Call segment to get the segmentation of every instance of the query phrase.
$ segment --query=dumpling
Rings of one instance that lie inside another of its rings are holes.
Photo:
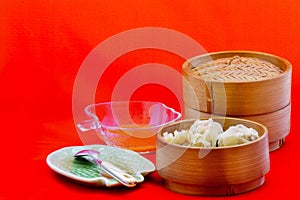
[[[212,146],[210,142],[206,140],[206,138],[201,134],[197,133],[192,135],[192,140],[190,142],[190,146],[195,147],[210,147]]]
[[[168,132],[163,133],[163,137],[166,142],[176,144],[189,146],[194,147],[214,147],[216,146],[216,142],[219,134],[223,132],[223,128],[222,128],[221,124],[218,123],[213,121],[212,119],[207,119],[209,120],[197,120],[191,125],[189,129],[185,130],[177,131],[177,130],[172,133],[166,133]]]
[[[259,136],[257,131],[255,129],[251,128],[249,128],[241,124],[237,124],[239,125],[229,127],[226,131],[218,135],[218,146],[229,146],[241,144],[256,140]]]
[[[174,133],[166,133],[168,132],[163,133],[163,137],[166,142],[175,144],[184,145],[186,144],[188,140],[187,141],[187,136],[186,132],[187,132],[186,130],[180,131],[180,132],[176,130]]]
[[[210,145],[205,147],[214,147],[216,146],[216,142],[219,134],[223,132],[223,129],[221,125],[217,122],[214,122],[211,118],[207,120],[196,120],[193,124],[190,129],[194,134],[202,134],[203,138],[208,142],[210,143]]]

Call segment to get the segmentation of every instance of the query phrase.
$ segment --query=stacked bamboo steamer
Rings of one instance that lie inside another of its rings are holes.
[[[206,118],[214,116],[219,116],[236,117],[255,121],[265,125],[268,129],[269,135],[269,147],[270,151],[276,150],[282,146],[290,130],[290,117],[291,105],[290,101],[291,91],[291,80],[292,66],[288,61],[280,57],[262,52],[246,51],[226,51],[220,52],[210,53],[194,57],[186,61],[183,65],[183,96],[185,109],[184,114],[184,118]]]

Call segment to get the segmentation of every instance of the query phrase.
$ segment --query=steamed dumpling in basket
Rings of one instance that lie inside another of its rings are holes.
[[[216,142],[219,135],[219,134],[223,132],[223,129],[220,123],[214,122],[211,118],[207,120],[197,120],[191,125],[190,130],[192,133],[193,138],[190,139],[190,144],[191,142],[192,146],[205,147],[214,147],[216,146]]]
[[[222,126],[218,123],[213,121],[212,119],[207,119],[209,120],[197,120],[193,123],[189,129],[185,130],[180,130],[182,131],[175,130],[174,133],[166,133],[168,132],[163,133],[163,138],[169,143],[177,144],[194,147],[215,147],[219,134],[223,132]]]
[[[229,146],[241,144],[256,140],[259,136],[257,131],[255,129],[251,128],[249,128],[241,124],[237,124],[239,125],[229,127],[226,131],[220,134],[219,133],[218,142],[218,146]]]

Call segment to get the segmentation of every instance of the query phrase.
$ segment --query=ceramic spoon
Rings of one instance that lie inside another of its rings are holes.
[[[89,161],[98,165],[108,174],[118,181],[119,182],[128,187],[133,187],[137,184],[137,180],[132,176],[120,169],[114,165],[106,161],[101,161],[103,160],[98,159],[98,154],[99,156],[100,152],[92,149],[88,149],[86,150],[82,150],[78,152],[73,156],[78,157],[84,157]]]

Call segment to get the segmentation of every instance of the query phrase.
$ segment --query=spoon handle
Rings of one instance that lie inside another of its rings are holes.
[[[102,161],[100,165],[104,171],[110,175],[124,185],[128,187],[133,187],[137,184],[137,180],[132,176],[130,174],[126,173],[125,172],[114,165],[106,161]]]

